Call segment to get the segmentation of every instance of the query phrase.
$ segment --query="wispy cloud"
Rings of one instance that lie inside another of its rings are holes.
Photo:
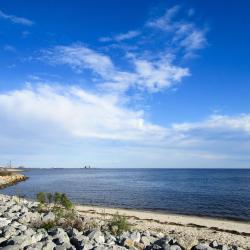
[[[77,44],[78,45],[62,46],[58,46],[42,52],[42,57],[46,61],[56,65],[59,64],[63,64],[68,65],[79,73],[86,69],[90,70],[99,77],[98,83],[113,90],[125,91],[132,87],[136,87],[140,89],[145,89],[151,92],[156,92],[162,89],[171,87],[182,80],[182,78],[190,75],[188,68],[182,67],[176,65],[175,66],[170,56],[164,56],[157,59],[141,58],[131,53],[127,58],[127,63],[131,65],[131,69],[130,71],[119,69],[108,55],[90,49],[85,46]]]
[[[172,43],[178,48],[183,48],[185,53],[183,57],[187,57],[195,55],[195,51],[199,50],[207,46],[207,40],[206,38],[207,28],[200,28],[193,22],[188,19],[179,19],[178,16],[182,9],[179,5],[178,5],[171,8],[167,9],[164,15],[153,19],[147,22],[146,25],[149,27],[161,30],[172,34]],[[192,17],[194,14],[194,9],[190,9],[188,12],[188,17]]]
[[[120,34],[115,36],[115,40],[119,41],[128,40],[136,37],[140,35],[140,32],[138,31],[132,30],[134,31],[130,31],[126,33]]]
[[[19,17],[14,15],[11,15],[7,14],[0,10],[0,18],[5,19],[13,23],[29,26],[33,25],[35,23],[29,19],[23,17]]]
[[[176,15],[179,11],[181,7],[178,5],[176,5],[166,10],[164,15],[153,19],[148,21],[146,24],[147,26],[151,27],[156,28],[167,31],[174,31],[176,27],[175,28],[175,23],[172,22],[172,20]]]
[[[122,41],[129,40],[139,36],[141,33],[141,32],[136,30],[132,30],[130,31],[129,31],[125,33],[119,34],[112,37],[102,37],[98,40],[102,42],[119,41],[117,42]]]
[[[6,51],[12,52],[16,52],[16,48],[14,46],[10,45],[6,45],[2,48]]]
[[[195,136],[214,140],[225,139],[235,139],[235,134],[239,134],[239,133],[243,134],[248,135],[248,139],[250,140],[250,114],[241,114],[236,116],[232,116],[220,115],[212,115],[207,119],[201,122],[195,123],[187,123],[177,124],[173,125],[174,130],[179,132],[183,134]]]
[[[42,58],[54,65],[58,65],[62,64],[69,65],[74,71],[80,72],[85,69],[90,69],[104,77],[110,72],[114,70],[114,65],[109,57],[99,52],[97,52],[82,45],[74,44],[70,46],[56,46],[50,49],[42,51]]]

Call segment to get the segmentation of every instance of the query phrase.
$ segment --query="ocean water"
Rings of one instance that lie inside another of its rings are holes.
[[[41,191],[48,192],[65,192],[75,203],[137,209],[150,210],[155,210],[163,212],[206,216],[250,221],[250,169],[241,170],[231,169],[32,169],[24,173],[29,177],[29,179],[16,185],[0,190],[0,193],[24,195],[29,198],[35,198],[36,193]]]

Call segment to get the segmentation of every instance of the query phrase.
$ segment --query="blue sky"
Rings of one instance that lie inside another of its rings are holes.
[[[249,11],[250,5],[247,1],[131,1],[18,1],[8,0],[0,2],[0,164],[4,164],[11,159],[16,165],[25,165],[31,167],[81,167],[85,164],[100,167],[230,167],[238,168],[250,166],[250,23]]]

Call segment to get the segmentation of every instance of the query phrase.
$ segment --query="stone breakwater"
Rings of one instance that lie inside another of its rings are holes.
[[[28,250],[35,249],[52,250],[50,249],[61,250],[72,250],[77,249],[92,250],[124,250],[128,249],[137,250],[180,250],[184,249],[175,238],[158,231],[144,230],[145,231],[133,230],[125,232],[118,236],[113,235],[107,230],[105,218],[99,219],[83,215],[79,216],[84,229],[80,231],[75,228],[67,228],[55,227],[48,230],[36,226],[43,222],[47,222],[54,219],[55,215],[51,212],[45,213],[38,213],[38,203],[16,197],[12,197],[4,195],[0,195],[0,249],[11,249],[15,250],[24,249]],[[235,245],[221,245],[218,241],[205,242],[201,239],[199,243],[191,247],[192,250],[211,250],[215,249],[228,250],[232,250],[249,249],[249,246],[241,248]]]
[[[25,176],[21,174],[13,173],[8,174],[10,175],[1,176],[0,174],[0,189],[10,185],[14,185],[15,184],[22,181],[25,181],[28,177]]]

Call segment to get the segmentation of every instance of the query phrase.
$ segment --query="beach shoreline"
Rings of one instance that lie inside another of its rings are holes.
[[[194,218],[199,218],[211,220],[225,221],[229,221],[237,223],[249,223],[250,225],[250,220],[246,219],[242,219],[228,216],[228,217],[213,216],[198,214],[176,212],[162,209],[138,208],[125,207],[113,206],[102,204],[98,204],[82,203],[74,202],[74,205],[78,207],[82,207],[102,209],[122,210],[130,212],[142,212],[156,214],[163,215],[176,216],[180,216]]]
[[[246,246],[250,246],[250,222],[237,221],[225,219],[195,216],[155,212],[156,211],[144,211],[131,209],[115,208],[97,206],[79,205],[74,206],[80,214],[91,216],[99,219],[108,218],[117,213],[127,217],[127,218],[134,227],[139,230],[152,230],[159,231],[177,238],[180,243],[187,249],[194,244],[194,242],[203,239],[206,241],[210,241],[214,239],[221,243],[226,244]]]
[[[213,217],[190,215],[174,213],[162,212],[151,210],[146,210],[126,208],[110,207],[101,206],[93,205],[75,204],[75,208],[80,212],[87,212],[98,215],[103,215],[104,213],[108,215],[112,215],[118,213],[127,217],[132,217],[137,219],[146,220],[153,220],[159,223],[167,223],[175,225],[189,226],[193,226],[197,225],[197,227],[213,227],[218,226],[218,229],[225,230],[230,230],[233,228],[240,233],[245,233],[250,235],[250,221],[243,221]]]
[[[91,221],[96,221],[102,224],[112,219],[113,215],[117,213],[126,217],[128,221],[132,226],[134,230],[141,232],[148,231],[152,233],[158,233],[172,237],[177,240],[184,249],[190,249],[195,245],[201,242],[207,243],[216,241],[218,244],[223,245],[237,246],[246,249],[250,249],[250,223],[246,222],[229,220],[186,215],[172,214],[153,211],[144,211],[131,209],[113,208],[101,206],[93,206],[74,204],[75,208],[79,215],[84,217]],[[27,202],[34,203],[34,200],[21,199],[24,201],[27,200]],[[10,199],[16,199],[13,195]],[[4,198],[9,196],[0,195]]]

